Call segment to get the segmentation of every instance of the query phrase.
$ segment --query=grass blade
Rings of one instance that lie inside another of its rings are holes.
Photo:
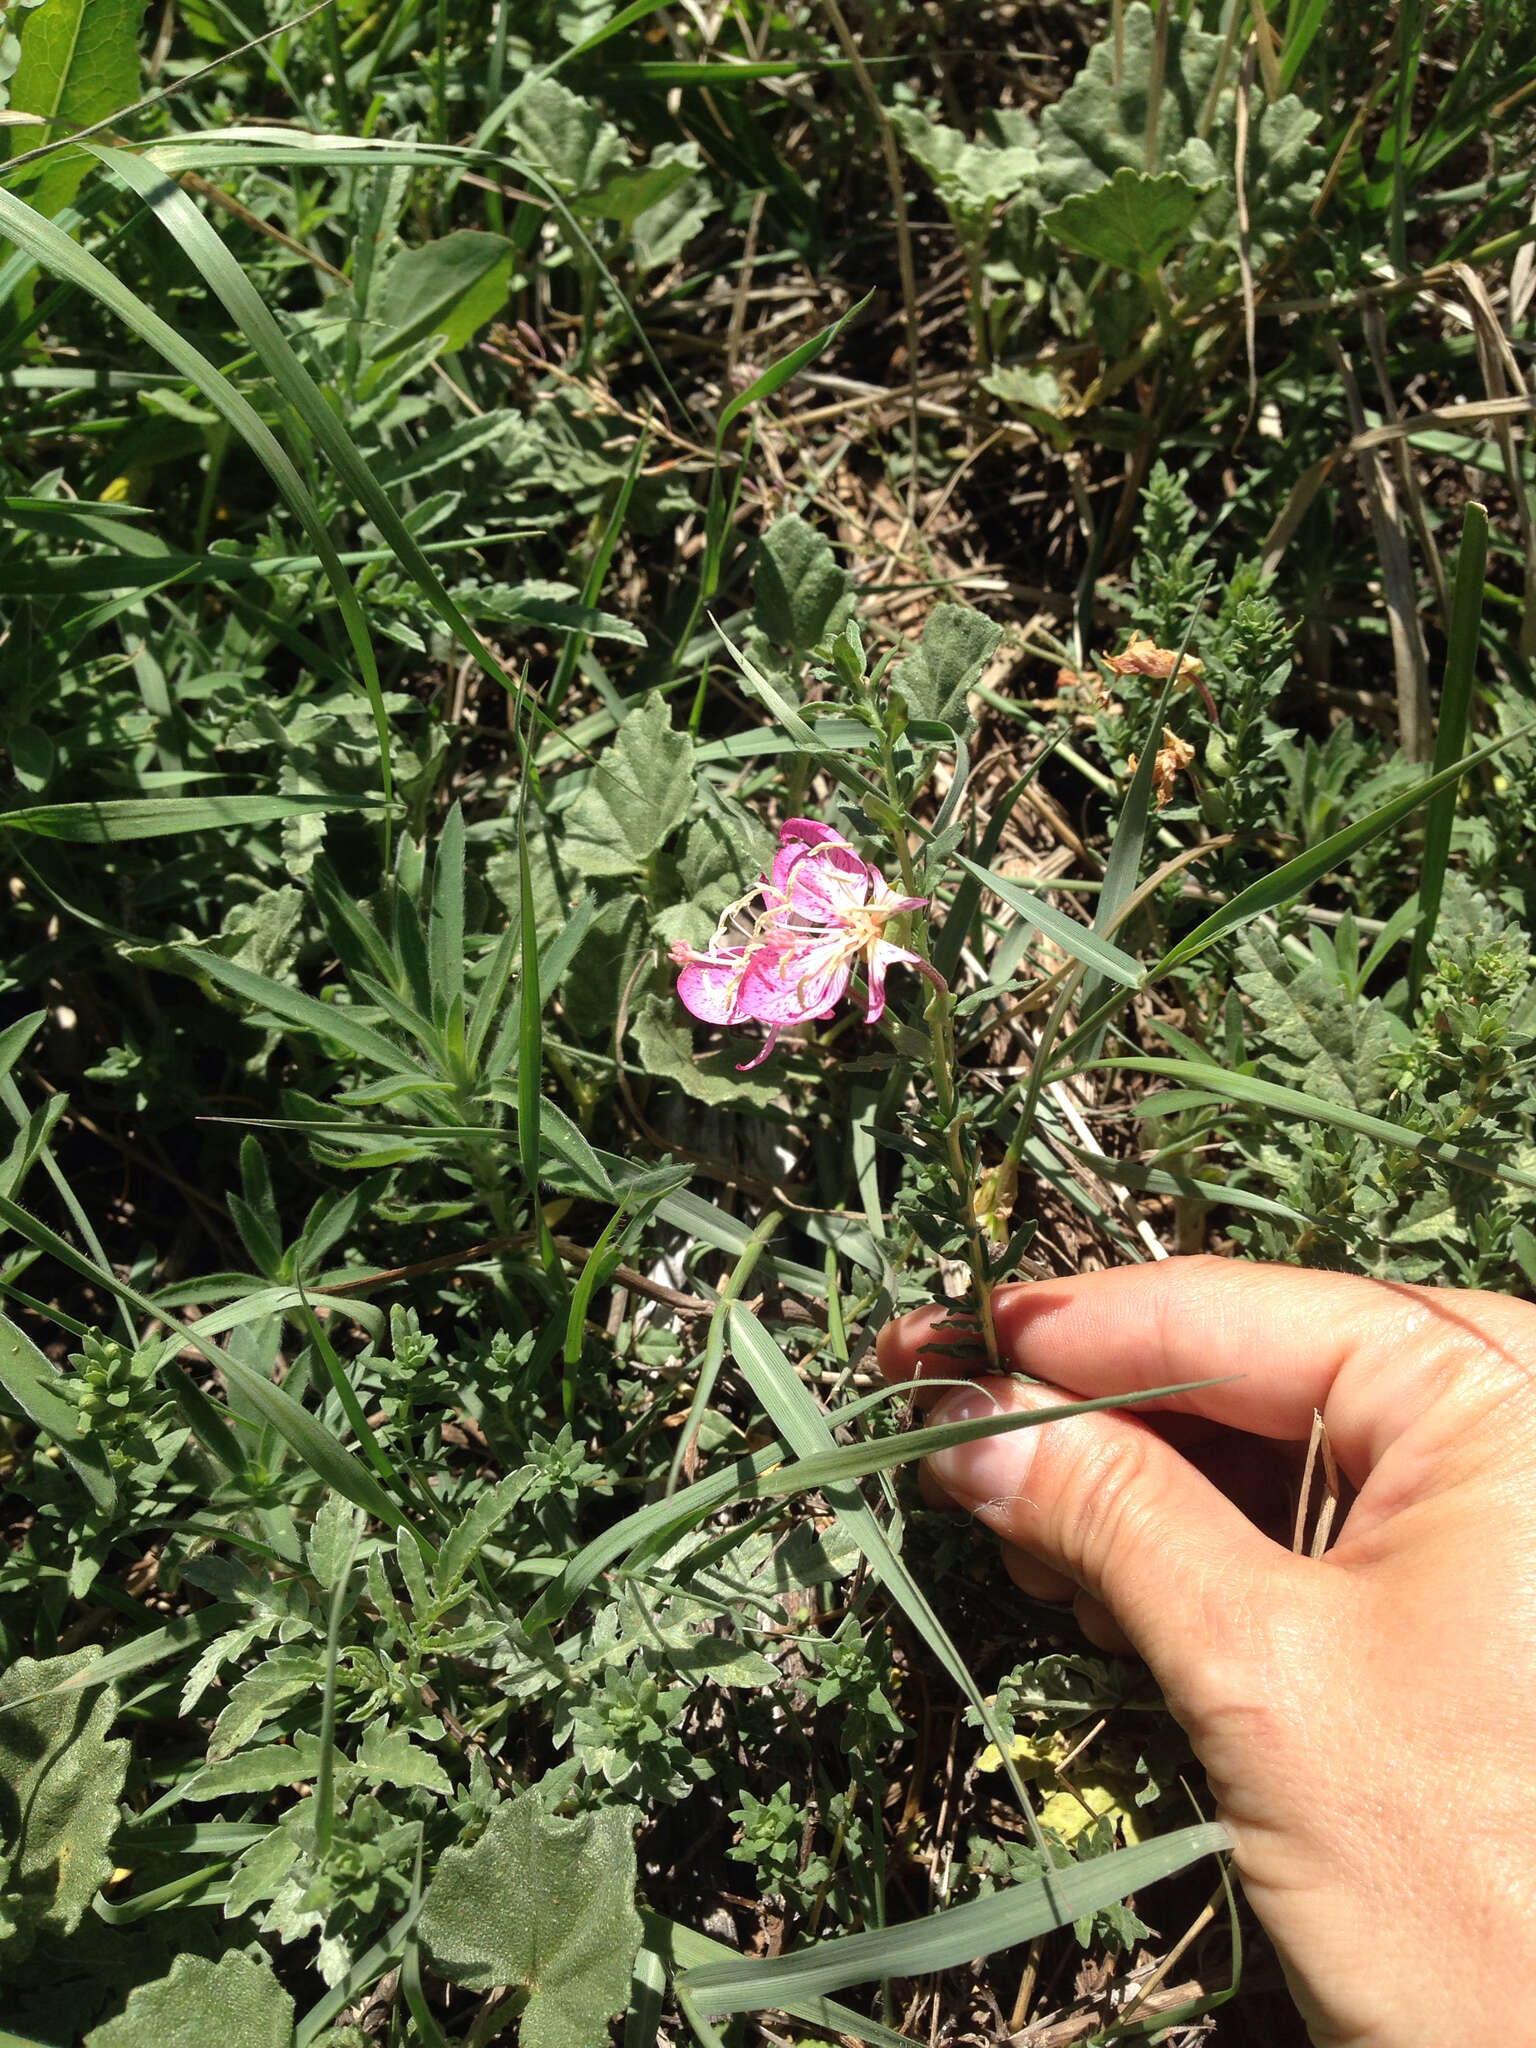
[[[1234,1101],[1272,1109],[1349,1130],[1395,1148],[1408,1151],[1431,1162],[1536,1190],[1536,1176],[1356,1109],[1248,1075],[1190,1061],[1154,1058],[1088,1061],[1082,1071],[1137,1071],[1179,1081],[1213,1101]]]
[[[1204,1857],[1229,1850],[1232,1839],[1223,1824],[1210,1821],[1079,1864],[1071,1865],[923,1919],[825,1941],[798,1953],[768,1960],[746,1959],[685,1970],[679,1983],[705,2010],[716,2013],[759,2010],[780,2004],[781,1993],[799,1999],[888,1976],[914,1977],[965,1964],[1102,1909]]]
[[[1469,728],[1488,554],[1488,518],[1485,506],[1472,500],[1465,509],[1462,543],[1458,551],[1434,761],[1435,772],[1443,773],[1459,761]],[[1419,894],[1420,914],[1415,932],[1409,979],[1411,997],[1416,1000],[1427,965],[1440,905],[1449,853],[1458,791],[1459,778],[1442,787],[1426,808]]]
[[[226,831],[233,826],[264,824],[309,815],[377,810],[377,806],[339,796],[276,795],[101,799],[97,802],[41,804],[0,812],[0,827],[61,841],[84,844],[111,844],[206,830]]]

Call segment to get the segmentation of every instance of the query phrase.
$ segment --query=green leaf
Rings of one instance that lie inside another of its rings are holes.
[[[691,1099],[711,1105],[762,1109],[771,1105],[781,1093],[779,1084],[736,1072],[729,1052],[711,1058],[707,1064],[701,1064],[694,1050],[692,1028],[674,994],[651,994],[631,1023],[644,1071],[655,1078],[671,1080]]]
[[[373,311],[386,333],[373,346],[375,361],[399,354],[433,335],[440,335],[447,352],[462,351],[477,332],[504,310],[516,249],[504,236],[461,228],[423,246],[405,250],[390,264]]]
[[[10,84],[9,104],[13,110],[43,116],[50,124],[43,134],[48,141],[64,142],[71,129],[87,127],[131,105],[139,96],[138,34],[145,15],[136,0],[47,0],[20,18],[21,57]],[[78,150],[65,148],[24,171],[26,200],[50,220],[71,203],[90,163]],[[9,131],[15,136],[8,154],[15,155],[36,146],[35,134],[25,129]]]
[[[530,1995],[519,2026],[523,2048],[593,2048],[607,2039],[608,2021],[628,2004],[631,1972],[643,1931],[634,1903],[636,1868],[633,1833],[641,1815],[631,1807],[611,1806],[567,1820],[550,1815],[532,1790],[497,1808],[477,1843],[444,1851],[422,1908],[419,1931],[439,1976],[479,1993],[500,1986],[526,1986]]]
[[[508,111],[508,129],[520,153],[547,176],[553,186],[569,198],[598,192],[617,173],[630,169],[630,152],[618,130],[603,119],[597,107],[552,79],[546,77],[530,80],[516,95]]]
[[[194,978],[206,977],[253,1008],[269,1012],[314,1037],[339,1043],[368,1065],[382,1068],[385,1072],[425,1080],[431,1078],[406,1053],[342,1005],[324,1003],[216,954],[183,946],[175,949],[188,959]]]
[[[226,831],[232,826],[263,824],[307,815],[375,810],[377,806],[338,796],[270,795],[103,799],[95,802],[34,805],[0,813],[0,827],[76,843],[114,843],[207,830]]]
[[[918,649],[901,665],[896,678],[913,717],[957,726],[964,720],[966,695],[977,683],[1002,637],[1002,629],[974,609],[941,602],[928,617]]]
[[[627,238],[638,217],[667,200],[701,166],[696,152],[693,160],[674,152],[654,159],[640,167],[617,166],[594,188],[579,195],[573,202],[573,211],[584,217],[616,221]]]
[[[1192,237],[1235,253],[1238,242],[1236,191],[1236,105],[1238,66],[1231,60],[1223,38],[1172,12],[1166,24],[1166,41],[1150,151],[1147,129],[1154,72],[1158,70],[1157,31],[1152,10],[1139,0],[1123,11],[1119,33],[1112,31],[1093,48],[1073,84],[1041,117],[1038,183],[1044,206],[1060,208],[1075,195],[1094,194],[1124,170],[1136,177],[1175,172],[1202,196],[1189,225]],[[1324,154],[1310,138],[1317,117],[1293,95],[1271,103],[1257,87],[1250,93],[1248,146],[1244,180],[1249,212],[1249,245],[1255,260],[1293,242],[1306,226],[1324,171]]]
[[[828,539],[796,514],[789,514],[777,519],[762,538],[754,586],[756,622],[768,639],[802,657],[839,629],[852,611],[852,577],[837,561]]]
[[[1073,1864],[923,1919],[818,1943],[801,1952],[768,1960],[746,1959],[685,1970],[678,1986],[709,2012],[753,2011],[779,2004],[781,1995],[798,1999],[889,1976],[916,1977],[969,1962],[1087,1916],[1206,1856],[1229,1849],[1232,1837],[1221,1823],[1204,1823],[1081,1864]]]
[[[291,2048],[295,2004],[266,1963],[234,1950],[215,1963],[196,1955],[180,1955],[165,1977],[132,1990],[123,2013],[85,2036],[85,2048]]]
[[[1075,195],[1042,218],[1041,228],[1064,246],[1120,269],[1146,276],[1155,271],[1186,239],[1201,202],[1201,193],[1176,171],[1151,176],[1122,165],[1110,181],[1091,193]]]
[[[688,815],[695,785],[690,735],[673,729],[667,703],[653,695],[631,710],[567,814],[563,853],[576,872],[595,878],[639,873]]]
[[[993,208],[1007,203],[1032,185],[1039,162],[1032,131],[1025,130],[1028,139],[1003,145],[969,140],[959,131],[929,117],[915,108],[892,109],[891,120],[906,149],[932,180],[947,211],[961,230],[984,224]]]
[[[113,1866],[107,1848],[119,1825],[119,1802],[126,1776],[130,1744],[106,1737],[119,1708],[116,1690],[108,1685],[93,1696],[53,1690],[102,1657],[97,1645],[44,1661],[21,1658],[0,1675],[0,1923],[0,1963],[8,1972],[28,1954],[39,1935],[72,1935]],[[44,1687],[51,1688],[44,1697],[19,1702]]]

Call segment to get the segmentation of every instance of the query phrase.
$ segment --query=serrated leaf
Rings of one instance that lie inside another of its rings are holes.
[[[530,1995],[519,2026],[522,2048],[599,2048],[607,2039],[608,2021],[629,2003],[631,1972],[643,1929],[633,1901],[637,1869],[632,1833],[641,1816],[630,1807],[607,1807],[566,1821],[547,1813],[533,1790],[498,1808],[477,1843],[444,1851],[422,1908],[419,1931],[439,1975],[476,1992],[504,1985],[525,1985]]]
[[[525,1465],[482,1493],[465,1512],[443,1542],[433,1570],[434,1591],[439,1604],[444,1606],[491,1536],[524,1495],[536,1475],[536,1467]]]
[[[1175,15],[1170,16],[1152,151],[1146,150],[1149,91],[1156,62],[1154,16],[1142,0],[1124,8],[1121,36],[1110,33],[1092,49],[1077,79],[1040,120],[1039,190],[1045,205],[1060,208],[1071,196],[1095,193],[1123,169],[1135,174],[1177,173],[1205,196],[1191,222],[1191,237],[1236,249],[1236,65],[1228,65],[1223,38]],[[1294,95],[1270,104],[1257,87],[1251,92],[1245,186],[1250,218],[1250,251],[1258,256],[1294,239],[1306,221],[1323,173],[1323,154],[1309,137],[1316,118]]]
[[[9,1705],[45,1687],[57,1688],[101,1658],[101,1649],[94,1645],[50,1660],[19,1659],[0,1675],[0,1846],[0,1917],[13,1925],[0,1939],[0,1963],[8,1970],[25,1957],[40,1934],[67,1935],[73,1932],[113,1868],[107,1848],[119,1824],[119,1802],[126,1775],[130,1744],[106,1738],[119,1707],[116,1689],[110,1684],[90,1696],[78,1691],[52,1691],[25,1704]]]
[[[551,184],[568,197],[598,192],[613,175],[630,167],[630,152],[618,130],[603,119],[598,108],[549,77],[532,79],[515,97],[508,115],[508,128],[520,154],[548,177]]]
[[[978,681],[1002,637],[1002,629],[977,611],[956,604],[940,603],[927,620],[919,647],[897,671],[897,682],[915,718],[955,725],[963,719],[966,694]]]
[[[1042,229],[1067,248],[1144,277],[1157,270],[1186,239],[1201,202],[1201,193],[1176,171],[1152,176],[1122,165],[1109,181],[1090,193],[1075,195],[1041,219]]]
[[[754,585],[756,623],[770,641],[803,657],[841,626],[853,609],[852,578],[838,562],[828,539],[795,513],[776,520],[762,538]]]
[[[931,178],[947,211],[959,225],[984,222],[991,209],[1009,202],[1032,185],[1039,161],[1032,139],[1000,146],[982,140],[970,141],[962,133],[911,108],[893,109],[891,119],[906,149]]]
[[[1249,1001],[1252,1018],[1265,1044],[1265,1064],[1277,1079],[1328,1099],[1373,1112],[1384,1108],[1390,1096],[1392,1037],[1388,1013],[1379,1001],[1363,998],[1351,1003],[1346,990],[1314,961],[1293,962],[1262,929],[1249,929],[1240,947],[1246,963],[1235,979]]]
[[[213,1963],[199,1956],[180,1955],[166,1977],[134,1989],[122,2014],[86,2035],[85,2048],[236,2048],[291,2048],[294,2002],[277,1981],[269,1965],[236,1951]]]
[[[632,709],[567,814],[563,851],[570,865],[581,874],[599,878],[640,872],[687,816],[695,784],[690,735],[673,729],[667,703],[655,695]]]
[[[310,1569],[321,1588],[329,1590],[347,1568],[355,1552],[358,1526],[355,1508],[343,1497],[329,1493],[316,1511],[306,1546]]]
[[[689,1098],[710,1105],[748,1109],[769,1107],[781,1093],[778,1084],[735,1071],[729,1052],[715,1054],[702,1064],[694,1049],[692,1028],[673,995],[652,994],[632,1020],[632,1030],[645,1073],[675,1082]]]

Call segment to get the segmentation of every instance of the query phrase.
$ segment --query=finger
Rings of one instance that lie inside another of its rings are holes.
[[[886,1379],[894,1384],[965,1379],[988,1362],[975,1319],[959,1311],[950,1303],[930,1304],[881,1327],[876,1344],[877,1361]],[[910,1397],[920,1410],[931,1407],[944,1391],[942,1386],[911,1385]]]
[[[1013,1581],[1028,1597],[1045,1602],[1063,1602],[1072,1600],[1079,1590],[1071,1578],[1043,1563],[1029,1552],[1005,1541],[1000,1547],[1005,1568]]]
[[[1094,1647],[1113,1655],[1136,1655],[1135,1647],[1107,1607],[1087,1593],[1079,1592],[1074,1601],[1074,1614],[1080,1628]]]
[[[1170,1399],[1166,1406],[1269,1437],[1305,1439],[1315,1410],[1323,1412],[1337,1457],[1357,1484],[1441,1385],[1447,1355],[1520,1341],[1535,1350],[1536,1315],[1522,1303],[1207,1257],[1180,1259],[1000,1288],[992,1302],[1004,1363],[1086,1397],[1206,1378],[1225,1382]],[[932,1311],[920,1311],[883,1331],[877,1356],[889,1377],[907,1379],[930,1370]]]
[[[1207,1710],[1210,1683],[1229,1685],[1233,1666],[1248,1668],[1272,1653],[1266,1633],[1274,1616],[1293,1618],[1314,1584],[1287,1551],[1270,1541],[1172,1446],[1126,1412],[1102,1411],[968,1442],[938,1453],[929,1461],[941,1485],[1006,1541],[1099,1602],[1128,1641],[1148,1660],[1178,1712],[1181,1703],[1198,1716]],[[1058,1390],[992,1378],[946,1398],[935,1413],[943,1423],[1059,1403]]]

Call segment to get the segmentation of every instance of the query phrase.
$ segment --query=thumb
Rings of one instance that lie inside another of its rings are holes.
[[[1258,1665],[1268,1666],[1312,1605],[1315,1582],[1173,1447],[1130,1413],[1101,1411],[956,1446],[931,1456],[928,1470],[944,1491],[1010,1543],[1069,1578],[1102,1605],[1147,1662],[1186,1727],[1224,1711]],[[981,1381],[945,1398],[926,1420],[934,1424],[1071,1401],[1075,1396],[1045,1386],[998,1379]]]

